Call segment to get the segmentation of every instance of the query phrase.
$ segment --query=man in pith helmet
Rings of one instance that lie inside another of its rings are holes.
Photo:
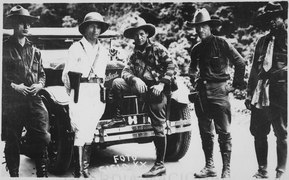
[[[105,102],[101,100],[101,89],[105,79],[105,73],[107,65],[110,56],[108,51],[97,38],[109,28],[109,24],[104,21],[103,16],[96,12],[91,12],[85,15],[83,22],[79,26],[79,32],[83,35],[82,39],[72,44],[69,49],[68,58],[63,71],[62,79],[70,97],[69,108],[69,113],[71,120],[72,126],[75,132],[74,151],[74,158],[75,164],[74,177],[78,178],[82,177],[87,178],[91,176],[88,170],[90,162],[91,148],[91,142],[93,141],[95,129],[105,109]]]

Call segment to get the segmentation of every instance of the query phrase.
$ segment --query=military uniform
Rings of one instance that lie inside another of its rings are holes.
[[[42,65],[42,61],[40,52],[37,48],[33,47],[33,43],[26,39],[23,48],[18,42],[16,38],[13,36],[3,43],[3,84],[2,91],[3,89],[2,104],[3,109],[2,120],[2,139],[6,141],[5,148],[5,157],[10,174],[19,170],[20,146],[20,140],[23,127],[27,130],[26,137],[27,143],[34,147],[30,152],[36,156],[36,165],[40,166],[47,163],[47,146],[50,141],[50,135],[48,131],[49,122],[48,113],[39,94],[25,96],[17,92],[11,87],[11,83],[22,84],[29,87],[33,84],[41,83],[44,87],[46,77]]]
[[[191,52],[191,57],[190,74],[192,81],[198,78],[197,85],[197,89],[199,92],[199,97],[195,103],[195,109],[199,124],[200,133],[202,141],[202,146],[205,154],[206,162],[206,167],[214,167],[213,162],[213,140],[214,136],[213,131],[213,121],[218,136],[218,140],[223,160],[223,165],[225,169],[230,165],[230,157],[232,144],[231,143],[231,134],[230,130],[231,118],[231,108],[228,96],[230,88],[226,81],[230,79],[228,72],[229,63],[233,64],[235,68],[233,83],[233,87],[243,89],[245,88],[244,78],[245,66],[244,60],[238,52],[222,38],[212,35],[194,46]],[[211,176],[215,176],[214,172]]]

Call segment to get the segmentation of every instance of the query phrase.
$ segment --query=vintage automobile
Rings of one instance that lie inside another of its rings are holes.
[[[50,133],[52,138],[49,146],[50,172],[56,174],[60,174],[66,171],[69,167],[72,159],[73,153],[74,132],[72,131],[68,111],[68,97],[62,82],[61,77],[62,72],[67,55],[67,50],[73,42],[78,40],[82,37],[77,28],[31,28],[29,40],[31,39],[41,51],[45,70],[47,78],[45,89],[40,92],[44,102],[48,110],[49,114]],[[105,129],[101,126],[108,122],[112,117],[111,107],[113,102],[109,94],[113,79],[119,77],[124,66],[121,62],[114,60],[117,55],[116,50],[112,47],[110,42],[117,38],[120,38],[120,35],[112,31],[107,31],[100,37],[107,42],[112,61],[108,65],[106,73],[106,79],[104,85],[106,88],[106,109],[99,123],[95,129],[94,139],[92,143],[93,147],[104,149],[109,146],[126,143],[147,143],[152,142],[154,134],[150,122],[150,120],[145,110],[145,103],[141,101],[139,97],[135,95],[127,95],[123,96],[126,109],[123,115],[127,121],[127,125],[123,127],[117,127]],[[184,157],[190,145],[191,133],[191,117],[188,103],[179,102],[173,98],[169,98],[169,104],[167,112],[166,132],[168,140],[166,156],[166,160],[171,161],[176,161]],[[21,153],[29,157],[33,158],[33,154],[29,150],[29,146],[25,144],[25,130],[24,130],[21,148]],[[12,30],[4,30],[3,39],[12,35]],[[169,109],[174,109],[172,114]]]

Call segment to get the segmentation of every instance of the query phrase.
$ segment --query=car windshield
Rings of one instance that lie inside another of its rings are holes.
[[[82,35],[79,33],[78,28],[30,28],[30,34],[29,38],[41,51],[42,58],[43,60],[43,64],[44,68],[61,69],[64,67],[65,62],[68,57],[68,49],[72,43],[81,39]],[[101,39],[108,38],[114,38],[120,36],[116,32],[108,30],[100,36]],[[5,40],[14,33],[11,29],[5,29],[3,35]]]

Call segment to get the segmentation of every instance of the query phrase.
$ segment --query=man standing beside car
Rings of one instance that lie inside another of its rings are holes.
[[[156,160],[153,167],[141,176],[145,178],[149,177],[160,176],[166,173],[166,170],[164,165],[164,161],[166,150],[167,141],[165,131],[167,101],[167,97],[165,92],[169,90],[172,78],[175,72],[175,65],[170,57],[166,48],[160,44],[149,40],[155,33],[155,26],[145,22],[145,20],[139,17],[136,17],[136,22],[132,22],[132,26],[124,31],[124,35],[126,38],[133,39],[135,44],[134,50],[128,60],[128,62],[122,72],[122,78],[115,79],[112,86],[113,96],[116,101],[117,107],[117,115],[120,120],[114,119],[104,128],[117,126],[121,123],[124,123],[120,116],[121,101],[123,93],[128,92],[135,93],[146,96],[145,100],[148,106],[148,112],[155,134],[154,141],[153,141],[156,148]]]
[[[250,129],[251,133],[254,137],[254,143],[258,166],[258,171],[253,177],[260,179],[263,178],[268,178],[267,165],[268,148],[267,135],[269,135],[271,123],[277,140],[277,158],[276,177],[277,179],[281,178],[285,171],[287,159],[287,32],[285,22],[287,11],[283,9],[280,3],[274,3],[270,2],[265,6],[264,13],[258,16],[257,20],[269,27],[270,32],[258,40],[253,58],[252,67],[249,78],[247,92],[247,98],[245,102],[246,107],[251,110],[251,118]]]
[[[199,173],[195,173],[195,178],[204,178],[217,176],[214,165],[213,156],[213,140],[214,136],[213,131],[213,120],[215,126],[223,162],[223,166],[221,178],[230,178],[230,170],[231,148],[232,147],[231,140],[230,126],[231,122],[231,111],[228,93],[235,88],[245,89],[244,77],[245,69],[245,64],[244,60],[234,47],[221,38],[220,38],[211,34],[211,28],[220,24],[220,20],[213,19],[212,20],[206,8],[196,10],[194,17],[193,22],[188,22],[188,25],[196,28],[196,32],[201,40],[202,41],[194,46],[191,52],[191,57],[190,74],[192,83],[198,78],[196,90],[199,92],[199,97],[195,102],[195,109],[198,120],[199,127],[206,164],[204,168]],[[233,83],[233,87],[228,87],[227,82],[230,78],[227,70],[230,62],[235,66],[235,71]]]
[[[78,178],[81,177],[87,178],[90,176],[88,169],[90,161],[91,149],[90,143],[93,141],[95,131],[98,123],[105,110],[105,102],[101,98],[101,89],[104,82],[106,68],[110,58],[108,50],[102,45],[98,39],[98,37],[108,29],[109,25],[108,23],[104,22],[102,15],[96,12],[90,12],[84,17],[84,21],[79,26],[79,32],[83,35],[82,39],[72,44],[69,49],[68,58],[63,71],[62,79],[70,97],[69,108],[69,113],[72,126],[75,132],[74,149],[75,168],[74,173],[74,177]]]
[[[47,146],[50,141],[50,135],[48,132],[48,113],[41,98],[37,93],[44,87],[46,78],[43,68],[41,55],[39,50],[33,46],[32,42],[27,39],[27,37],[31,23],[39,19],[30,15],[28,11],[18,4],[11,9],[7,17],[7,22],[14,30],[13,36],[3,43],[3,88],[2,105],[3,109],[2,120],[2,138],[5,142],[5,148],[4,152],[8,170],[11,177],[19,177],[20,149],[20,140],[24,126],[26,130],[26,140],[28,144],[34,147],[31,152],[35,158],[36,168],[36,173],[37,177],[47,177],[47,165],[48,161],[47,150]]]

